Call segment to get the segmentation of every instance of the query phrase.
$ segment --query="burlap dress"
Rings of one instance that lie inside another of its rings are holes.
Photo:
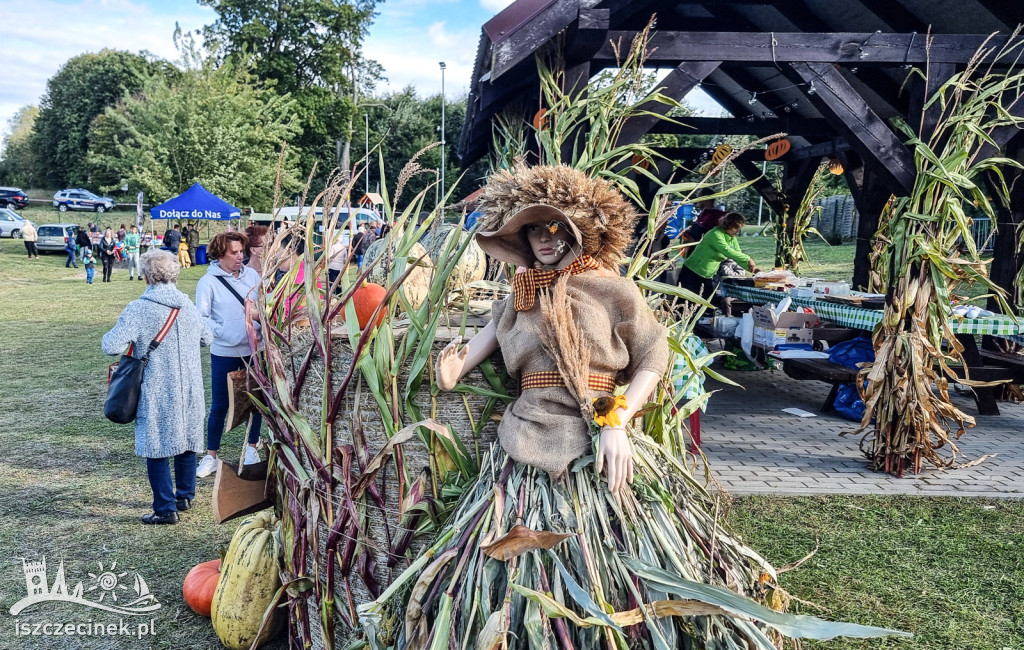
[[[433,544],[375,601],[357,608],[370,648],[497,648],[500,638],[511,649],[638,647],[711,647],[722,637],[743,642],[736,647],[764,647],[768,640],[754,624],[724,616],[674,617],[639,616],[631,625],[578,624],[613,612],[625,612],[669,597],[638,575],[634,560],[687,580],[714,583],[748,595],[756,586],[749,583],[750,565],[768,565],[755,553],[721,531],[714,519],[714,503],[681,463],[637,430],[631,433],[635,464],[634,482],[617,503],[609,494],[605,477],[595,472],[593,440],[578,403],[565,387],[530,388],[505,410],[499,428],[500,444],[484,457],[477,482]],[[639,369],[663,373],[668,363],[667,336],[631,280],[585,272],[567,280],[567,292],[579,329],[592,345],[591,370],[627,382]],[[526,311],[515,311],[511,298],[492,307],[499,345],[510,375],[518,380],[528,373],[556,370],[556,364],[541,345],[541,329],[548,326],[538,303]],[[545,596],[580,617],[578,621],[555,615]],[[741,564],[747,568],[740,576],[727,567]]]
[[[568,298],[581,333],[590,343],[590,369],[593,374],[613,377],[619,386],[627,383],[641,369],[663,374],[668,364],[668,347],[665,329],[656,321],[633,281],[619,277],[609,277],[590,271],[568,278],[566,287]],[[561,474],[571,462],[590,451],[592,444],[588,423],[582,419],[579,404],[565,386],[525,389],[516,401],[507,408],[498,429],[501,446],[514,460],[526,463],[556,476]],[[532,373],[558,371],[556,362],[541,345],[543,330],[549,328],[538,303],[525,312],[513,309],[513,298],[508,299],[493,304],[492,315],[501,352],[510,376],[517,381]],[[592,396],[607,395],[608,391],[596,389]]]

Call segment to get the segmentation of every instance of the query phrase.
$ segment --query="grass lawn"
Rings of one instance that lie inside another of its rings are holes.
[[[99,342],[126,304],[143,292],[144,283],[127,281],[127,272],[116,268],[111,284],[85,285],[83,269],[64,269],[62,253],[27,261],[21,241],[2,240],[0,255],[0,375],[3,379],[4,408],[0,409],[0,433],[6,450],[0,462],[0,585],[0,648],[220,648],[208,621],[192,613],[181,599],[181,582],[192,565],[217,557],[217,547],[228,543],[235,525],[215,525],[210,508],[211,479],[201,479],[196,503],[177,526],[144,527],[137,519],[152,506],[143,460],[135,457],[132,427],[111,424],[101,416],[108,359],[100,352]],[[818,499],[742,498],[734,500],[730,520],[747,541],[778,566],[801,558],[821,539],[819,554],[798,569],[784,575],[782,583],[796,595],[824,607],[828,617],[903,628],[918,634],[913,640],[837,641],[805,645],[814,648],[897,648],[911,650],[961,648],[1024,648],[1024,503],[1017,501],[831,497]],[[7,612],[26,592],[21,561],[46,557],[51,585],[62,558],[70,588],[80,580],[88,590],[100,568],[141,573],[162,607],[152,615],[156,632],[140,641],[124,637],[15,637],[15,622],[116,622],[119,616],[77,606],[42,603],[12,617]],[[179,287],[191,295],[205,267],[183,270]],[[760,261],[770,257],[755,250],[771,240],[743,238],[740,244]],[[29,216],[41,224],[60,220],[56,214],[33,210]],[[224,450],[241,446],[240,428],[225,437]],[[114,226],[131,217],[116,212],[103,220]],[[95,215],[77,214],[71,217],[83,223]]]
[[[799,272],[801,276],[822,278],[831,281],[852,281],[856,243],[851,241],[833,247],[816,237],[810,237],[805,243],[808,260],[801,265]],[[773,265],[775,253],[775,241],[773,237],[751,236],[760,229],[748,227],[743,231],[752,235],[738,238],[740,247],[744,252],[752,257],[761,269],[770,269]]]

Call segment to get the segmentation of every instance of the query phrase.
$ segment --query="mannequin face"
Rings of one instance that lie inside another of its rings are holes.
[[[571,250],[574,240],[569,230],[561,222],[554,221],[550,223],[538,223],[525,226],[527,238],[535,257],[542,266],[551,267],[558,265]]]

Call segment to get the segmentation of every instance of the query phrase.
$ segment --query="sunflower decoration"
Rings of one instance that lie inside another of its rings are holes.
[[[615,395],[613,396],[604,396],[593,399],[594,415],[594,424],[598,427],[606,426],[619,427],[623,425],[616,411],[620,407],[626,410],[627,406],[627,402],[624,395]]]

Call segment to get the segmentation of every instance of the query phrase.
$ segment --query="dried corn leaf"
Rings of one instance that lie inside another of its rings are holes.
[[[521,525],[516,525],[507,533],[503,536],[486,545],[480,547],[489,557],[503,561],[507,561],[524,553],[535,550],[544,549],[550,549],[565,539],[573,535],[566,533],[555,533],[548,531],[536,531]]]

